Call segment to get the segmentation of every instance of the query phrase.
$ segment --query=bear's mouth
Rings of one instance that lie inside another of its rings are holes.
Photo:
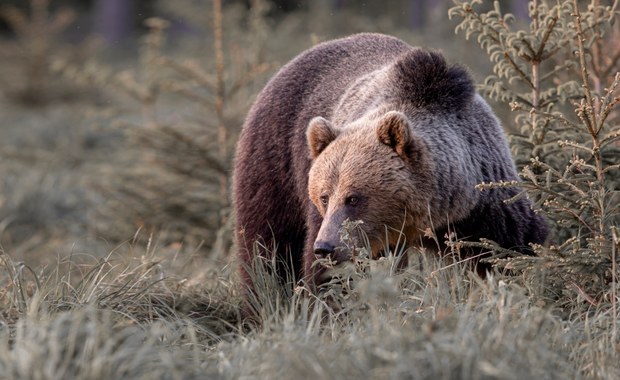
[[[369,259],[368,254],[364,257],[347,248],[341,247],[343,248],[338,248],[331,254],[326,257],[316,258],[327,271],[321,275],[321,282],[324,283],[334,279],[334,274],[339,272],[337,268],[341,268],[345,263],[356,264],[362,263],[358,260],[364,261]],[[398,246],[391,245],[384,249],[379,250],[372,254],[372,260],[378,260],[382,258],[386,258],[392,256],[397,256],[398,268],[402,270],[408,263],[406,253],[401,250],[397,250]],[[363,263],[361,267],[365,267]]]
[[[318,260],[324,260],[329,266],[333,266],[341,264],[345,262],[354,262],[359,259],[364,260],[362,259],[370,258],[374,260],[377,260],[381,258],[396,254],[396,246],[390,245],[385,249],[381,249],[377,251],[371,253],[369,258],[369,254],[357,249],[352,250],[346,247],[340,247],[336,248],[334,252],[329,255],[325,258],[321,258]]]

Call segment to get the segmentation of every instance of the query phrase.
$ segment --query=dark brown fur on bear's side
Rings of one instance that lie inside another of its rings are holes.
[[[488,238],[499,242],[503,247],[527,251],[529,242],[543,243],[548,230],[542,218],[533,213],[526,198],[506,206],[502,201],[516,194],[517,189],[499,189],[481,192],[473,188],[480,182],[518,179],[501,127],[488,106],[475,92],[472,80],[462,67],[447,65],[439,53],[416,49],[393,37],[375,34],[360,34],[319,45],[301,54],[281,69],[262,91],[248,114],[238,145],[235,163],[233,197],[237,218],[236,237],[242,265],[242,274],[248,288],[252,287],[247,270],[255,254],[270,255],[276,252],[280,263],[291,263],[297,279],[304,277],[312,283],[317,273],[313,268],[317,236],[333,244],[343,218],[362,219],[372,240],[387,226],[403,226],[409,244],[419,244],[420,232],[431,224],[437,228],[440,240],[448,229],[467,239]],[[282,264],[277,273],[284,279],[286,264]],[[254,249],[256,240],[266,249]]]

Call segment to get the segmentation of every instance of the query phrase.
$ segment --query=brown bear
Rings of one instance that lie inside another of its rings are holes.
[[[249,112],[238,143],[235,163],[233,193],[237,221],[236,236],[245,284],[251,287],[247,270],[255,255],[277,255],[279,276],[286,277],[285,266],[292,266],[296,279],[305,278],[312,287],[320,282],[316,259],[328,256],[340,261],[348,259],[338,232],[345,220],[363,220],[361,227],[368,236],[373,256],[379,255],[383,248],[405,240],[410,245],[425,244],[424,231],[431,226],[441,240],[448,231],[466,240],[491,239],[506,248],[529,253],[528,243],[543,243],[548,232],[544,219],[532,211],[531,202],[523,197],[511,203],[503,202],[520,192],[516,187],[479,191],[474,186],[483,182],[519,180],[516,172],[502,128],[488,105],[475,91],[473,82],[467,71],[458,65],[448,65],[440,53],[412,47],[399,39],[379,34],[359,34],[321,44],[304,52],[282,68],[263,89]]]

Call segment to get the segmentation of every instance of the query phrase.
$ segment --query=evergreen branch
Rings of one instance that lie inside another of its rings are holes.
[[[604,123],[607,118],[615,106],[616,105],[620,102],[620,96],[615,96],[603,110],[602,114],[600,115],[601,119],[601,122],[600,127],[597,132],[601,130],[604,125]]]
[[[162,83],[162,88],[163,88],[173,93],[178,94],[188,99],[206,106],[210,108],[215,107],[215,103],[210,99],[203,95],[191,90],[190,88],[178,84],[173,81],[166,81]]]
[[[202,70],[196,62],[192,61],[188,61],[180,63],[170,58],[164,56],[159,58],[159,59],[162,64],[171,68],[180,74],[190,79],[194,80],[211,91],[214,91],[216,79],[211,75],[209,75]]]
[[[522,105],[518,105],[518,107],[526,106],[529,108],[533,108],[533,104],[527,99],[521,95],[520,94],[516,94],[514,93],[506,87],[502,85],[503,83],[498,77],[496,82],[493,84],[498,87],[502,92],[506,93],[510,93],[512,102],[518,103],[517,102],[523,103],[522,104]],[[492,87],[492,86],[487,84],[485,88],[484,88],[487,92],[491,92],[493,91],[488,89]]]
[[[136,100],[142,102],[149,102],[152,98],[151,91],[137,82],[134,75],[128,71],[123,71],[117,75],[114,79],[114,83],[132,97]]]
[[[523,53],[522,58],[523,58],[527,61],[531,61],[533,58],[535,54],[533,48],[527,40],[528,39],[522,38],[520,40],[530,53],[530,54]]]
[[[620,130],[610,134],[602,139],[600,143],[600,149],[602,149],[606,146],[620,140]]]
[[[568,37],[563,40],[556,43],[556,47],[552,50],[547,53],[541,56],[541,60],[545,60],[551,57],[564,48],[572,42],[572,37]],[[609,22],[597,20],[591,25],[584,28],[582,24],[583,35],[596,29],[607,24]]]
[[[555,95],[548,98],[541,102],[539,105],[540,108],[544,108],[549,105],[553,104],[562,99],[560,96]],[[566,101],[576,101],[582,99],[582,95],[574,95],[572,96],[565,97]]]
[[[514,94],[514,99],[519,101],[530,108],[532,108],[534,107],[532,103],[533,102],[531,102],[522,96],[518,94],[516,94],[515,96]],[[504,88],[507,92],[508,90]]]
[[[594,102],[589,85],[589,75],[587,67],[585,49],[584,44],[585,40],[585,36],[582,29],[582,25],[581,14],[578,7],[577,0],[573,0],[573,6],[576,29],[577,29],[577,37],[578,53],[581,71],[582,84],[585,92],[586,107],[582,107],[582,111],[580,111],[580,117],[584,122],[593,138],[596,139],[597,131],[598,130],[596,116],[594,112]]]
[[[612,170],[616,169],[620,169],[620,164],[613,164],[615,165],[610,165],[606,167],[603,169],[603,173],[606,173]]]
[[[568,190],[573,192],[577,194],[581,197],[583,198],[587,198],[588,194],[577,186],[569,179],[561,178],[556,182],[560,185],[565,185],[568,189]],[[580,180],[576,180],[577,183],[581,182]],[[590,178],[592,177],[588,176],[586,177]],[[579,203],[574,203],[577,204],[581,204]]]
[[[504,57],[513,68],[526,83],[528,85],[532,88],[535,88],[534,84],[530,78],[528,78],[527,74],[521,70],[521,69],[506,50],[505,50],[503,54]]]
[[[510,198],[503,200],[503,203],[506,204],[511,204],[517,201],[522,198],[527,196],[527,191],[524,189],[523,189],[514,196]]]
[[[500,181],[498,182],[482,182],[476,185],[475,186],[474,188],[481,191],[498,188],[512,188],[520,186],[521,183],[518,181]]]
[[[592,234],[595,234],[596,232],[595,228],[593,227],[578,214],[572,209],[568,207],[564,207],[561,211],[566,214],[573,218],[575,220],[582,226],[583,226],[589,230]]]
[[[559,43],[551,50],[550,50],[545,54],[543,53],[540,58],[541,61],[544,61],[552,57],[568,45],[568,41],[564,43]]]
[[[581,99],[580,103],[576,104],[577,108],[574,110],[579,118],[583,123],[592,137],[596,136],[595,128],[590,117],[593,112],[591,104],[590,106],[586,99]]]
[[[522,253],[501,247],[495,242],[491,240],[487,239],[480,239],[480,242],[467,241],[447,242],[447,244],[450,248],[454,248],[458,250],[462,248],[481,248],[496,252],[496,253],[488,257],[483,258],[484,261],[509,257],[516,256],[525,256]]]
[[[620,82],[620,73],[616,73],[614,80],[609,88],[606,92],[601,102],[601,112],[599,116],[600,124],[599,132],[604,124],[609,114],[618,102],[620,102],[620,96],[612,97],[612,96]]]
[[[547,80],[549,79],[553,79],[557,78],[558,73],[563,70],[568,69],[573,65],[573,62],[569,61],[567,61],[557,66],[552,70],[551,70],[547,73],[541,77],[540,81],[542,82]]]
[[[520,185],[523,187],[532,188],[561,199],[575,206],[580,205],[576,201],[561,193],[552,189],[550,185],[552,176],[556,177],[558,183],[566,177],[566,175],[561,173],[552,167],[539,161],[534,162],[543,168],[547,174],[547,178],[545,186],[540,185],[537,181],[537,175],[532,172],[530,166],[525,166],[522,171],[523,174],[532,181],[531,184],[525,182]],[[574,189],[582,196],[586,195],[579,189]]]
[[[579,125],[576,124],[569,120],[562,114],[556,114],[537,110],[535,112],[542,116],[546,117],[552,120],[556,120],[568,127],[569,127],[574,130],[579,130]],[[566,130],[558,130],[556,131],[561,133],[562,132]]]
[[[534,56],[533,59],[534,57],[535,62],[541,62],[543,53],[547,43],[549,39],[559,17],[559,15],[555,15],[551,20],[546,29],[542,39],[538,50]]]
[[[524,183],[520,186],[527,188],[531,190],[537,190],[540,192],[560,199],[571,205],[573,207],[579,207],[580,204],[576,201],[552,189],[548,185],[542,186],[537,183],[533,182],[530,184]]]
[[[229,170],[224,163],[217,158],[212,155],[208,150],[198,147],[196,150],[200,153],[199,155],[207,164],[211,168],[222,174],[227,174]],[[161,131],[173,137],[177,141],[181,143],[187,147],[197,147],[196,141],[190,136],[188,136],[178,131],[174,128],[167,126],[161,126]]]
[[[558,144],[562,147],[572,147],[577,149],[582,150],[592,155],[594,155],[594,153],[593,149],[574,142],[567,140],[562,140],[564,141],[559,141]]]
[[[496,36],[490,35],[486,36],[490,38],[491,38],[491,40],[498,44],[498,45],[503,46],[501,39],[501,34],[499,31],[482,19],[480,15],[476,13],[473,13],[473,9],[470,8],[467,13],[479,22],[481,26],[489,28],[486,30],[494,32]],[[480,33],[482,33],[482,29],[484,29],[485,28],[480,28]]]

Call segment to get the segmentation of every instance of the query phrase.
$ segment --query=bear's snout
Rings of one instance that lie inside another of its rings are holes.
[[[317,234],[313,247],[314,254],[317,259],[322,259],[329,258],[337,262],[342,262],[348,260],[349,256],[346,251],[346,248],[341,240],[340,231],[343,222],[349,218],[350,216],[345,208],[335,208],[335,209],[328,211]]]
[[[314,245],[314,254],[316,259],[328,259],[333,264],[337,264],[352,260],[351,259],[351,252],[346,246],[340,245],[327,241],[317,240]],[[341,243],[339,239],[338,244]]]
[[[314,244],[314,254],[320,258],[327,258],[328,256],[333,254],[335,250],[335,246],[329,242],[325,241],[316,241]]]

